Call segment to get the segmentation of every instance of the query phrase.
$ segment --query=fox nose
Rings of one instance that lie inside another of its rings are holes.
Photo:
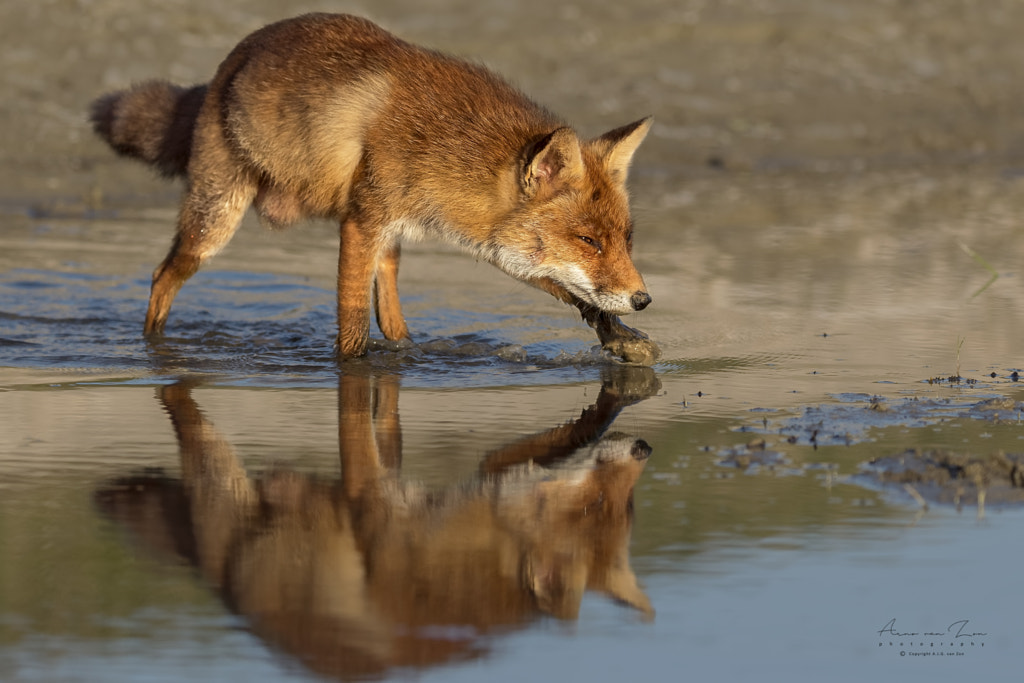
[[[643,291],[636,291],[631,297],[630,301],[632,306],[635,311],[639,311],[644,309],[651,303],[652,299],[648,293]]]

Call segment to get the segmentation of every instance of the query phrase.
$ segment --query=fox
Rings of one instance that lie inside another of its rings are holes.
[[[233,445],[222,436],[192,394],[197,382],[188,379],[157,389],[158,401],[171,420],[180,450],[180,479],[152,472],[121,477],[100,486],[94,497],[101,512],[132,531],[135,539],[166,561],[188,560],[229,608],[240,614],[258,637],[318,673],[346,679],[380,675],[398,667],[427,667],[484,655],[489,637],[520,628],[541,617],[576,621],[585,591],[601,591],[634,610],[645,622],[655,618],[652,604],[630,566],[629,549],[634,487],[653,449],[641,438],[606,430],[622,408],[649,396],[660,385],[646,376],[606,378],[596,401],[574,421],[518,439],[483,456],[475,476],[434,489],[398,475],[402,455],[397,376],[347,373],[338,378],[340,478],[335,479],[279,468],[260,474],[248,473]],[[623,370],[651,370],[626,365]]]
[[[383,337],[399,344],[411,344],[397,289],[401,242],[429,238],[451,243],[576,309],[597,334],[602,347],[627,362],[652,365],[661,352],[647,334],[623,324],[619,316],[645,309],[653,300],[632,259],[634,229],[626,183],[631,160],[653,124],[648,116],[591,139],[582,139],[570,125],[483,66],[406,42],[366,19],[344,14],[312,13],[269,24],[244,38],[220,65],[209,83],[187,87],[155,79],[98,97],[88,113],[94,130],[117,154],[146,162],[164,176],[186,180],[175,233],[169,253],[153,273],[143,333],[152,340],[162,337],[173,300],[184,283],[229,242],[250,206],[270,228],[284,228],[309,217],[338,221],[340,241],[337,282],[337,354],[343,359],[366,354],[372,308]]]

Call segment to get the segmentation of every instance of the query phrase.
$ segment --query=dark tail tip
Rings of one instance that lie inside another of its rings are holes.
[[[129,90],[110,93],[95,100],[90,107],[89,118],[96,133],[121,155],[139,159],[155,166],[160,173],[168,177],[183,176],[187,170],[194,130],[199,111],[206,94],[206,85],[187,88],[179,87],[163,81],[152,81],[137,85]]]
[[[90,107],[89,116],[94,132],[111,145],[115,146],[113,135],[113,130],[115,111],[118,101],[124,96],[124,92],[116,92],[102,96],[94,101]]]

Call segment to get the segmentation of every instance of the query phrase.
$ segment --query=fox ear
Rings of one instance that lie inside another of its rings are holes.
[[[542,190],[554,191],[583,176],[583,163],[579,141],[575,133],[566,126],[555,130],[527,148],[525,166],[522,179],[522,186],[527,196],[533,196]]]
[[[613,130],[591,142],[599,156],[603,161],[606,169],[613,179],[625,184],[629,166],[636,150],[645,138],[653,122],[653,117],[648,117]]]

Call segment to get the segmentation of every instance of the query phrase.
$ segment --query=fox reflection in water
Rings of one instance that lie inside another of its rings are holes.
[[[628,550],[634,487],[651,449],[643,440],[621,434],[603,434],[622,408],[652,395],[659,385],[650,369],[622,367],[606,377],[597,400],[574,421],[512,443],[485,456],[476,479],[436,491],[398,479],[396,468],[401,459],[397,377],[343,375],[339,389],[340,481],[328,481],[296,472],[278,471],[251,479],[233,450],[201,412],[188,381],[159,389],[159,399],[171,418],[180,446],[182,480],[151,474],[117,480],[96,493],[102,512],[130,529],[145,547],[169,549],[193,562],[231,608],[247,618],[255,634],[319,672],[343,678],[373,676],[394,667],[428,665],[483,655],[482,636],[522,625],[546,613],[560,619],[577,619],[584,590],[600,591],[652,618],[653,611],[630,566]]]

